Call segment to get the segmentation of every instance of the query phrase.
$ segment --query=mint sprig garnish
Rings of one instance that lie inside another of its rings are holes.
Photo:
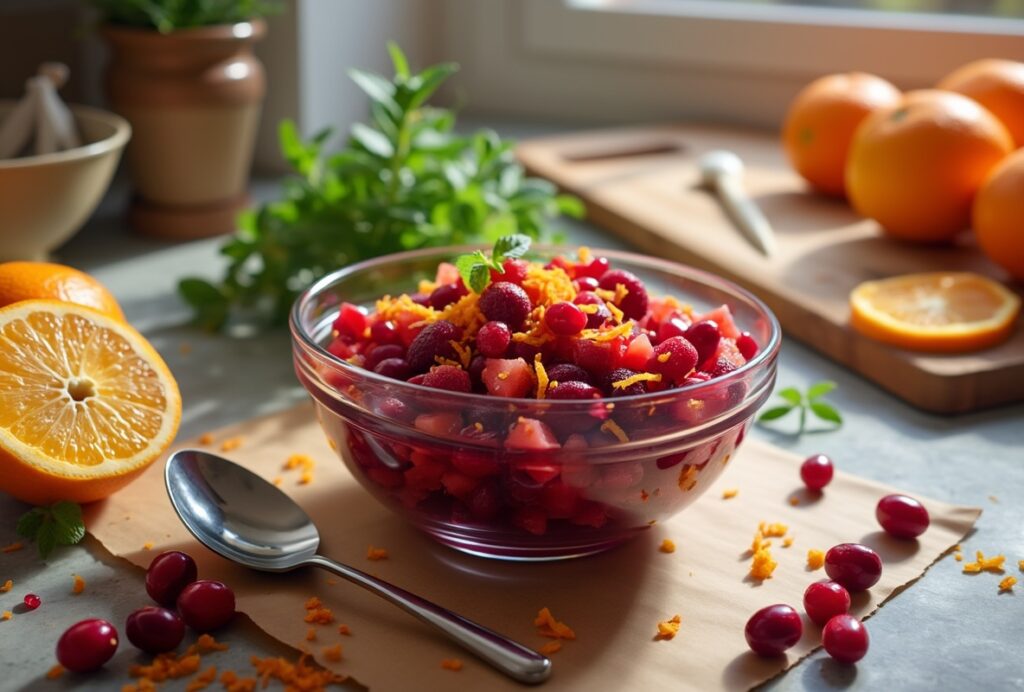
[[[73,545],[81,541],[85,534],[85,529],[80,505],[67,501],[61,501],[49,506],[33,508],[19,518],[16,529],[18,535],[36,542],[40,557],[46,559],[58,545]]]
[[[799,410],[799,425],[796,434],[802,434],[806,428],[808,413],[823,421],[833,424],[833,429],[840,427],[843,421],[839,411],[832,405],[821,399],[837,387],[836,383],[829,381],[823,381],[811,385],[804,393],[794,387],[788,387],[781,390],[776,393],[785,403],[765,410],[757,419],[761,422],[767,422],[776,420],[785,416],[793,410]]]
[[[501,275],[505,272],[503,264],[506,259],[522,257],[529,249],[531,242],[530,237],[520,234],[513,234],[498,238],[494,245],[490,256],[479,250],[467,255],[459,256],[455,261],[455,265],[466,286],[475,293],[482,293],[490,281],[490,270],[494,270]]]

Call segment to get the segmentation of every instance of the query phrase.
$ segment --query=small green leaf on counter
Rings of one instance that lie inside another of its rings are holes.
[[[81,541],[85,534],[85,529],[80,506],[74,502],[62,501],[49,506],[33,508],[21,516],[16,527],[18,535],[36,542],[39,554],[43,559],[47,558],[58,545],[73,545]]]
[[[776,392],[776,396],[783,400],[783,404],[763,410],[758,419],[759,422],[769,422],[782,418],[792,411],[799,411],[797,435],[805,432],[807,416],[808,412],[819,419],[834,424],[834,429],[842,425],[843,421],[839,411],[832,405],[820,399],[837,388],[836,383],[829,381],[823,381],[811,385],[804,394],[794,387],[787,387]]]

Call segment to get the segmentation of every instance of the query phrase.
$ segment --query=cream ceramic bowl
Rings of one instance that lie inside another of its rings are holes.
[[[84,142],[83,146],[56,153],[0,160],[0,261],[19,259],[36,260],[45,259],[49,253],[69,239],[85,222],[98,205],[108,187],[124,148],[130,137],[131,129],[127,121],[113,113],[73,104],[71,109]],[[0,122],[4,119],[16,103],[9,101],[0,101]]]

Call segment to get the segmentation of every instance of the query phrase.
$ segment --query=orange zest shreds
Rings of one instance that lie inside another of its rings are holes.
[[[229,650],[229,645],[216,641],[212,635],[204,633],[198,637],[196,642],[186,648],[185,655],[198,654],[204,654],[214,652]]]
[[[763,535],[759,529],[755,534],[749,550],[752,554],[764,549],[771,547],[771,541],[765,540]]]
[[[81,594],[85,590],[86,582],[84,578],[79,575],[75,574],[73,577],[72,594]]]
[[[582,312],[589,315],[598,313],[600,309],[600,306],[596,304],[583,304],[581,305],[577,305],[577,308]]]
[[[143,545],[143,550],[150,551],[154,547],[155,543],[151,541],[146,541]]]
[[[611,314],[616,324],[622,324],[624,316],[624,313],[614,303],[610,301],[606,301],[605,305]]]
[[[692,464],[688,464],[682,469],[678,478],[678,486],[682,491],[687,492],[693,489],[696,485],[699,472],[696,466]]]
[[[340,635],[351,636],[351,630],[348,625],[344,624],[340,624],[338,628],[338,632]]]
[[[12,553],[20,550],[24,547],[22,542],[18,541],[7,545],[0,549],[4,553]]]
[[[214,441],[214,436],[210,433],[205,433],[200,435],[197,441],[199,445],[211,445]]]
[[[346,677],[325,669],[307,665],[305,661],[307,655],[303,654],[296,663],[292,663],[283,658],[276,657],[260,658],[254,655],[251,660],[252,664],[256,670],[260,685],[265,688],[269,685],[270,680],[277,680],[283,683],[286,690],[318,690],[323,689],[332,684],[344,682]]]
[[[423,279],[418,282],[417,288],[417,292],[422,293],[428,295],[434,291],[438,286],[436,282],[424,279]]]
[[[814,549],[809,549],[807,555],[807,566],[812,570],[820,569],[824,565],[825,557],[825,551]]]
[[[665,538],[659,546],[659,550],[664,553],[671,553],[675,552],[676,547],[674,542],[672,540]]]
[[[229,670],[222,673],[220,678],[220,682],[225,692],[255,692],[258,680],[255,678],[247,678],[239,677],[237,673]]]
[[[581,332],[579,338],[602,342],[611,341],[617,338],[629,335],[632,331],[634,324],[632,320],[628,321],[610,329],[586,329]]]
[[[217,668],[214,666],[210,666],[190,681],[186,687],[186,692],[197,692],[205,688],[217,679]]]
[[[537,649],[538,652],[544,655],[551,655],[560,651],[563,645],[561,641],[557,640],[553,640],[544,644]]]
[[[589,247],[585,246],[580,246],[577,250],[577,256],[579,264],[588,264],[592,261],[593,257],[592,253]]]
[[[389,554],[387,550],[383,548],[375,548],[374,546],[370,545],[367,552],[367,560],[376,561],[389,558]]]
[[[543,636],[555,639],[575,640],[576,636],[574,631],[564,623],[557,621],[547,607],[542,607],[534,621],[534,625],[538,628],[539,633]]]
[[[298,481],[298,485],[307,485],[313,482],[314,477],[312,472],[307,470],[302,472]]]
[[[734,498],[738,495],[738,488],[730,488],[728,489],[724,489],[722,494],[722,498],[726,500]]]
[[[314,641],[317,637],[316,628],[309,628],[306,633],[305,638],[306,641]]]
[[[196,673],[199,669],[202,660],[198,653],[188,653],[180,658],[172,652],[157,655],[150,665],[132,665],[129,669],[129,674],[133,677],[157,683],[172,679],[182,678]]]
[[[792,546],[794,541],[794,538],[790,536],[783,538],[782,547],[784,548],[788,548]]]
[[[656,358],[659,363],[665,363],[671,358],[671,353],[666,352],[659,354]]]
[[[1018,581],[1016,577],[1012,576],[1008,576],[1001,580],[998,586],[1000,592],[1004,592],[1011,591]]]
[[[549,305],[562,301],[571,302],[576,297],[577,293],[569,276],[561,267],[546,268],[538,264],[530,263],[527,268],[526,275],[522,283],[522,287],[534,304]]]
[[[423,322],[428,323],[438,320],[439,312],[428,306],[417,304],[408,294],[402,294],[396,298],[386,295],[376,302],[376,312],[380,320],[394,320],[400,315],[407,313],[418,318]]]
[[[223,452],[230,452],[238,449],[242,445],[243,439],[241,436],[237,436],[226,439],[222,442],[219,449]]]
[[[681,621],[680,615],[676,614],[671,619],[664,621],[657,622],[657,630],[656,639],[669,640],[673,639],[680,629]]]
[[[498,379],[503,380],[507,380],[510,375],[511,374],[507,371],[502,371],[497,374]]]
[[[315,610],[323,607],[321,600],[316,596],[311,596],[304,604],[304,609],[309,610]]]
[[[322,654],[327,661],[337,662],[341,661],[343,657],[342,652],[342,644],[335,644],[335,645],[322,648]]]
[[[790,497],[788,501],[791,506],[798,506],[800,503],[800,498],[794,495]]]
[[[771,578],[772,574],[777,566],[777,563],[772,558],[770,550],[766,549],[762,549],[754,553],[749,573],[752,578],[762,580]]]
[[[1023,559],[1018,562],[1018,567],[1020,571],[1024,572],[1024,559]]]
[[[788,530],[788,526],[781,523],[776,523],[768,524],[762,521],[759,525],[760,532],[766,537],[784,537]]]
[[[13,613],[9,610],[5,610],[0,615],[0,619],[1,619],[5,621],[9,620],[13,617]]]
[[[308,611],[304,617],[304,622],[318,624],[330,624],[335,620],[331,609],[322,607],[314,609]]]
[[[13,580],[7,579],[0,587],[0,593],[5,593],[10,591],[13,587]]]
[[[463,668],[463,662],[458,659],[443,659],[441,662],[441,668],[455,672],[461,671]]]
[[[449,343],[457,355],[462,368],[468,369],[472,358],[472,353],[470,349],[456,341],[450,339]]]
[[[50,668],[45,677],[48,679],[56,679],[62,676],[65,672],[65,668],[61,664],[57,664]]]
[[[613,420],[609,418],[602,423],[600,427],[601,431],[609,433],[615,436],[619,442],[624,443],[629,442],[629,437],[621,427]]]
[[[638,382],[649,381],[660,382],[663,376],[659,373],[645,373],[637,373],[627,378],[613,382],[612,385],[614,389],[624,389]]]
[[[549,384],[549,378],[545,368],[541,360],[541,354],[539,353],[535,355],[534,364],[537,381],[536,399],[545,399],[547,389]]]
[[[279,476],[274,478],[272,482],[276,486],[280,486],[283,482],[283,478]]]
[[[607,289],[598,288],[593,291],[596,295],[606,301],[610,302],[614,301],[616,295],[615,291]]]
[[[644,489],[641,489],[640,496],[641,501],[644,502],[648,501],[648,500],[650,496],[648,492]]]
[[[954,558],[957,562],[961,562],[963,561],[963,557],[962,553],[959,553],[959,552],[954,554]]]
[[[1005,555],[999,555],[988,558],[984,556],[982,551],[976,551],[976,562],[964,564],[963,569],[963,573],[977,573],[983,571],[1002,573],[1004,569]]]
[[[435,356],[434,361],[436,365],[446,365],[462,369],[461,363],[446,357],[440,356]]]
[[[291,455],[287,458],[283,468],[286,470],[301,469],[310,471],[315,469],[316,463],[311,457],[305,454],[297,453]]]

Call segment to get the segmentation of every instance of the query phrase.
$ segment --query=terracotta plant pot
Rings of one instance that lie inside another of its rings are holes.
[[[134,135],[126,153],[137,192],[128,219],[133,229],[151,235],[180,239],[204,237],[235,231],[237,212],[248,204],[247,183],[265,85],[263,66],[253,54],[253,44],[267,32],[264,20],[255,21],[179,30],[164,35],[154,30],[108,25],[102,30],[112,49],[106,84],[111,106],[131,123]]]

